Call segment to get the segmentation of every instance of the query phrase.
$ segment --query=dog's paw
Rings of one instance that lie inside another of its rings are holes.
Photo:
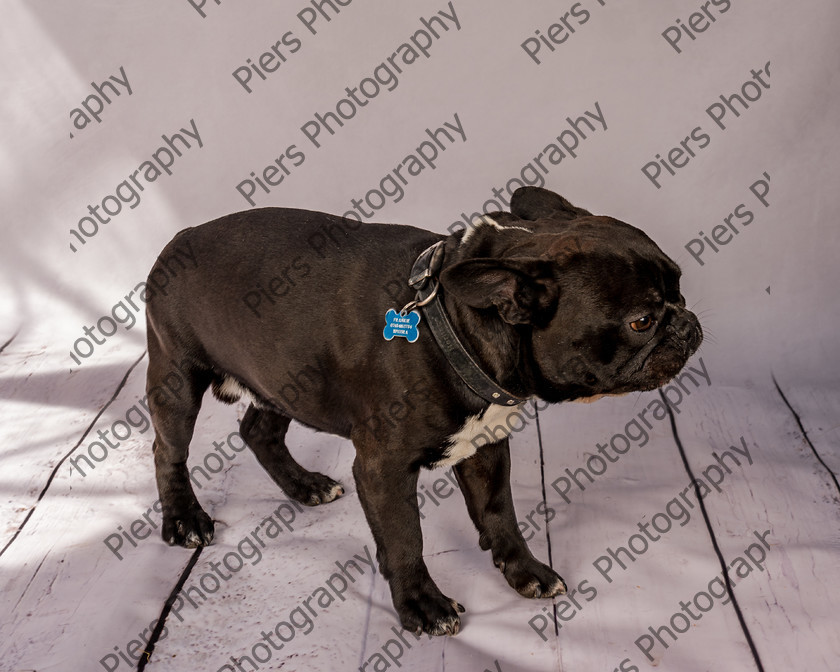
[[[189,510],[186,514],[175,516],[164,515],[162,525],[162,536],[165,542],[170,545],[178,545],[188,548],[195,548],[210,545],[214,536],[214,524],[212,520],[201,508]]]
[[[497,565],[510,585],[519,593],[525,597],[532,598],[548,598],[567,593],[567,588],[565,582],[553,569],[533,558],[521,559],[516,559],[506,562],[501,562]]]
[[[341,484],[325,475],[318,473],[309,473],[303,478],[296,479],[293,483],[286,484],[283,488],[287,495],[293,499],[307,506],[315,506],[335,500],[345,492]]]
[[[403,599],[400,604],[395,605],[398,614],[403,628],[418,635],[424,632],[434,636],[447,635],[453,636],[458,634],[460,630],[460,614],[466,610],[463,606],[436,590],[436,594],[429,592],[419,592],[415,595]]]

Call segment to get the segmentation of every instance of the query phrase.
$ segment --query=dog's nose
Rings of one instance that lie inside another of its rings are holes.
[[[700,324],[694,314],[687,310],[682,310],[677,312],[671,317],[671,321],[668,325],[668,331],[678,338],[682,341],[689,340],[696,332],[700,330]]]
[[[676,336],[682,340],[687,340],[691,333],[693,326],[690,320],[686,318],[684,318],[672,323],[673,330]]]
[[[691,351],[696,350],[702,340],[702,331],[699,322],[694,314],[688,311],[684,311],[683,313],[675,315],[668,326],[668,331],[676,338],[680,341],[686,344]]]

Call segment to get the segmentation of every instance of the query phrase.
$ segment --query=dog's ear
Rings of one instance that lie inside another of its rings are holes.
[[[519,218],[533,221],[544,218],[561,219],[573,219],[592,215],[588,211],[573,205],[567,200],[558,194],[547,189],[536,187],[521,187],[516,189],[511,198],[511,213]]]
[[[445,269],[441,274],[440,279],[443,289],[473,308],[486,309],[495,307],[502,319],[509,324],[527,324],[540,327],[548,323],[556,310],[559,288],[554,272],[554,264],[546,260],[533,258],[511,259],[478,258],[463,261]]]

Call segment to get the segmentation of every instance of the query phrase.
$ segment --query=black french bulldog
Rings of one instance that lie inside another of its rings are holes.
[[[476,434],[530,398],[559,402],[658,388],[677,374],[702,341],[702,329],[679,291],[680,269],[642,231],[607,216],[594,216],[551,191],[527,186],[514,192],[509,213],[493,213],[476,220],[470,229],[447,236],[407,226],[361,223],[317,212],[272,207],[241,212],[178,233],[160,255],[152,273],[181,246],[189,245],[198,265],[147,300],[149,362],[147,388],[155,431],[154,460],[163,513],[162,534],[166,542],[191,548],[211,543],[215,527],[194,496],[187,469],[188,448],[203,395],[210,385],[218,398],[231,403],[245,393],[252,399],[239,430],[263,467],[288,496],[309,506],[329,502],[344,493],[342,486],[327,476],[304,469],[291,456],[283,439],[291,420],[353,440],[356,451],[353,473],[359,497],[376,543],[378,561],[403,628],[435,634],[457,634],[463,607],[440,592],[426,568],[416,494],[419,469],[452,464],[483,548],[513,588],[526,597],[551,597],[566,591],[562,577],[531,554],[517,526],[509,480],[510,463],[508,438],[477,448]],[[383,330],[389,308],[403,319]],[[406,319],[413,311],[423,316],[416,330]]]

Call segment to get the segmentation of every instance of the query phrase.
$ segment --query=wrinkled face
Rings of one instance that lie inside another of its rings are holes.
[[[679,287],[680,269],[642,230],[610,217],[595,216],[546,189],[527,187],[516,190],[511,201],[511,213],[493,213],[478,220],[474,229],[462,237],[451,266],[442,271],[441,282],[446,291],[468,306],[500,318],[514,329],[524,344],[519,363],[525,388],[548,401],[553,402],[656,389],[675,376],[702,342],[702,330],[696,316],[687,309]]]
[[[641,232],[612,219],[597,227],[609,235],[597,235],[597,243],[587,250],[570,253],[567,247],[555,256],[559,297],[556,310],[549,323],[532,331],[532,345],[535,364],[539,370],[540,396],[549,400],[568,399],[570,394],[577,398],[655,389],[673,378],[702,342],[702,330],[696,316],[687,309],[679,285],[680,268]]]

